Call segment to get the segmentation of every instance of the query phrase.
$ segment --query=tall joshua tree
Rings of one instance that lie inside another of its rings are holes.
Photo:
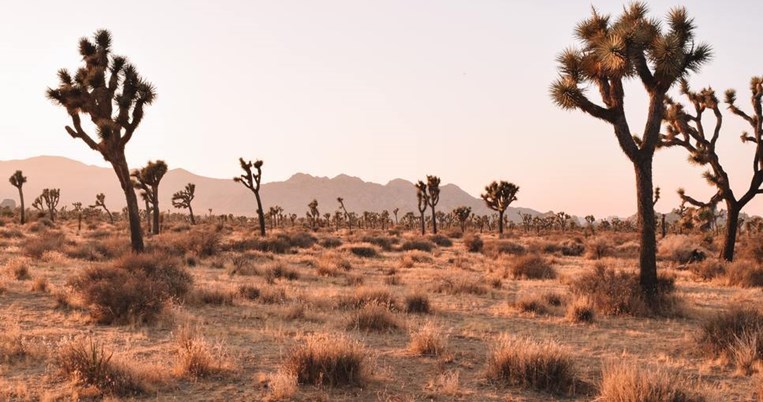
[[[349,215],[345,207],[343,201],[345,200],[341,197],[338,197],[337,200],[339,203],[344,215],[345,220],[347,223],[350,233],[352,233],[352,223],[350,219]]]
[[[105,195],[106,194],[100,193],[96,195],[96,200],[94,204],[89,207],[94,208],[95,208],[99,207],[104,209],[104,210],[107,214],[110,220],[111,224],[114,224],[114,220],[113,215],[106,206],[105,203]]]
[[[33,207],[34,207],[42,212],[47,211],[51,220],[51,221],[55,221],[55,218],[60,197],[60,189],[51,189],[47,188],[42,191],[41,195],[37,197],[33,203]]]
[[[421,219],[421,234],[424,235],[425,233],[426,224],[425,213],[429,205],[429,196],[427,192],[427,184],[422,181],[418,181],[418,183],[414,186],[416,187],[418,204],[418,209],[420,213]]]
[[[313,231],[315,230],[318,222],[320,218],[320,213],[318,209],[318,201],[315,199],[308,204],[308,211],[307,215],[310,219]]]
[[[144,107],[151,104],[156,98],[155,88],[140,76],[135,67],[128,63],[125,57],[111,55],[111,34],[105,30],[100,30],[95,33],[93,40],[82,38],[79,43],[79,51],[85,65],[78,69],[73,78],[65,68],[58,71],[59,87],[46,90],[48,98],[65,108],[71,119],[73,125],[65,127],[68,134],[74,138],[82,140],[89,148],[100,153],[106,161],[111,164],[118,178],[126,199],[130,226],[132,250],[136,252],[142,252],[144,248],[137,198],[130,179],[130,172],[125,155],[125,147],[144,118]],[[80,118],[80,114],[87,114],[96,128],[97,137],[95,139],[83,129]]]
[[[706,203],[685,194],[684,190],[678,189],[682,201],[705,210],[713,210],[720,201],[725,201],[727,214],[723,248],[720,257],[728,261],[733,261],[740,212],[756,195],[762,193],[763,177],[763,108],[760,103],[763,96],[763,77],[753,77],[750,82],[752,114],[742,111],[736,104],[736,92],[732,89],[725,91],[725,102],[732,113],[740,117],[751,126],[752,133],[744,132],[741,137],[741,141],[755,144],[755,152],[753,158],[753,175],[748,188],[739,198],[731,188],[728,175],[720,161],[716,146],[722,127],[723,119],[718,100],[712,88],[706,88],[697,92],[691,89],[686,80],[681,80],[680,93],[685,96],[689,104],[689,111],[680,103],[667,98],[668,110],[665,117],[666,134],[663,135],[663,146],[679,146],[688,150],[690,161],[701,166],[709,165],[709,170],[703,174],[709,184],[716,187],[717,191]],[[703,122],[703,114],[706,110],[713,114],[715,122],[712,132],[706,132]]]
[[[265,218],[260,195],[261,172],[261,168],[263,164],[263,160],[256,160],[254,163],[250,161],[245,162],[243,158],[239,158],[240,166],[244,170],[244,174],[234,178],[233,180],[242,184],[252,192],[255,196],[257,204],[257,211],[261,237],[266,235],[265,222]],[[252,170],[253,167],[255,171]]]
[[[497,182],[493,181],[492,183],[485,187],[485,193],[481,194],[481,198],[485,201],[486,205],[491,209],[498,212],[499,216],[498,222],[499,234],[503,234],[504,224],[504,213],[511,203],[517,200],[516,194],[519,190],[519,187],[512,183],[504,181]]]
[[[172,203],[175,208],[181,208],[189,210],[190,220],[192,225],[195,225],[195,219],[191,203],[195,196],[195,184],[191,183],[188,183],[183,190],[181,190],[173,194],[172,199]]]
[[[27,179],[20,170],[17,170],[11,177],[10,175],[9,181],[12,185],[18,189],[20,200],[20,224],[24,225],[26,221],[25,216],[25,209],[23,193],[22,187],[27,181]]]
[[[432,217],[433,233],[437,235],[437,222],[435,208],[439,201],[440,191],[439,184],[440,186],[440,178],[436,176],[431,175],[427,175],[427,190],[429,194],[428,201],[430,208],[431,206]]]
[[[675,8],[670,11],[665,25],[647,16],[647,7],[642,3],[633,3],[615,20],[594,11],[591,17],[579,23],[574,31],[581,47],[567,49],[558,57],[560,77],[551,85],[550,92],[555,104],[564,109],[578,109],[611,125],[621,149],[632,163],[636,178],[638,220],[640,228],[640,283],[642,292],[649,303],[657,291],[655,219],[653,203],[652,164],[654,152],[660,141],[660,128],[665,112],[664,98],[667,92],[678,80],[699,69],[710,58],[711,50],[707,44],[696,44],[694,35],[695,25],[684,8]],[[637,77],[643,85],[649,98],[649,105],[641,138],[636,136],[631,131],[624,109],[624,81]],[[597,89],[603,105],[594,103],[585,92],[588,87]]]
[[[465,228],[466,222],[469,218],[471,214],[471,207],[466,206],[462,206],[454,209],[452,213],[456,218],[459,222],[462,233],[465,232]]]
[[[159,185],[161,180],[168,170],[167,164],[160,159],[155,162],[149,161],[146,166],[138,170],[133,171],[131,175],[134,187],[142,190],[152,207],[152,214],[153,220],[152,229],[152,233],[156,235],[160,233],[160,227],[159,190]]]

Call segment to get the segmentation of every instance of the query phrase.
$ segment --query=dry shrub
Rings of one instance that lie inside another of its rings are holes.
[[[697,263],[689,265],[689,270],[695,274],[699,278],[703,280],[711,280],[717,277],[723,276],[726,272],[726,268],[724,263],[718,260],[714,259],[709,259],[702,262]]]
[[[30,262],[28,258],[21,257],[13,258],[6,262],[4,270],[7,276],[13,279],[18,280],[27,280],[31,278],[29,271],[29,264]]]
[[[460,375],[458,371],[454,370],[450,370],[440,374],[432,381],[428,382],[427,388],[436,389],[438,394],[442,394],[447,396],[456,397],[461,396],[460,387]]]
[[[339,254],[331,252],[329,253],[325,253],[321,255],[317,262],[316,273],[321,276],[330,276],[332,277],[340,275],[340,270],[349,271],[352,267],[350,263]]]
[[[373,258],[379,255],[377,251],[374,247],[368,246],[351,246],[347,248],[351,253],[359,257],[368,258]]]
[[[36,259],[41,259],[43,254],[48,251],[58,251],[63,250],[66,241],[65,236],[62,232],[46,232],[48,233],[25,239],[21,243],[21,248],[26,256]]]
[[[654,371],[644,370],[631,363],[613,362],[604,365],[598,400],[604,401],[641,402],[703,402],[707,399],[696,391],[697,386],[677,376],[661,370]]]
[[[502,335],[491,349],[486,368],[486,376],[488,380],[499,385],[524,387],[556,394],[564,394],[571,395],[575,393],[578,375],[571,356],[557,344],[553,342],[537,342],[527,339],[506,335]]]
[[[644,316],[658,315],[665,316],[675,315],[680,313],[678,298],[674,295],[675,287],[675,278],[664,275],[658,275],[658,291],[651,303],[647,303],[641,291],[638,275],[630,272],[619,272],[611,268],[607,268],[601,264],[597,264],[593,270],[583,274],[571,283],[571,288],[573,293],[579,296],[588,297],[596,311],[604,315],[621,315]]]
[[[750,308],[734,308],[711,317],[703,322],[697,340],[698,347],[708,355],[715,357],[725,357],[733,361],[735,360],[735,349],[739,348],[740,344],[745,342],[756,345],[755,352],[757,360],[763,357],[763,315],[759,310]]]
[[[271,286],[260,289],[259,301],[264,304],[282,304],[288,301],[288,298],[285,289],[278,287],[274,287]]]
[[[604,257],[612,255],[614,247],[614,245],[611,239],[601,236],[595,238],[588,242],[586,246],[586,257],[590,259],[600,259]]]
[[[0,237],[5,239],[9,239],[16,238],[16,239],[23,238],[26,236],[24,234],[21,230],[17,229],[2,229],[4,230],[0,230]]]
[[[239,295],[247,299],[251,300],[255,300],[260,297],[260,290],[258,287],[251,285],[243,284],[238,287],[238,291]]]
[[[747,287],[763,287],[763,267],[748,260],[737,260],[726,265],[726,270],[725,277],[728,285],[732,286]]]
[[[123,363],[112,361],[113,353],[105,350],[103,344],[97,342],[91,338],[87,340],[80,338],[61,345],[57,349],[58,351],[54,359],[56,364],[62,373],[79,385],[95,387],[102,393],[120,396],[132,396],[146,393],[150,391],[150,385],[137,371]]]
[[[447,336],[442,333],[443,329],[430,321],[429,321],[421,327],[411,333],[408,347],[411,352],[418,355],[429,356],[439,356],[443,354],[447,347]]]
[[[153,281],[163,284],[168,295],[174,298],[182,298],[192,287],[193,283],[193,279],[188,270],[180,266],[180,260],[167,254],[159,253],[145,253],[137,254],[131,253],[125,255],[116,262],[116,267],[124,269],[130,272],[143,272]]]
[[[548,308],[547,310],[546,304],[542,298],[537,296],[538,295],[522,294],[513,304],[515,308],[522,312],[532,313],[537,314],[544,314],[548,313]]]
[[[522,255],[526,253],[526,248],[520,244],[513,242],[509,240],[498,240],[489,242],[484,245],[484,254],[496,258],[501,255],[507,254],[510,255]]]
[[[301,248],[309,248],[318,242],[317,238],[311,234],[306,232],[298,232],[288,237],[289,243],[292,247]]]
[[[276,254],[285,254],[291,252],[291,239],[285,235],[279,235],[275,237],[263,238],[250,238],[234,241],[222,247],[222,250],[244,252],[254,250],[264,252],[268,252]]]
[[[562,305],[564,301],[564,296],[559,294],[555,292],[547,292],[540,295],[543,301],[550,306],[558,307]]]
[[[484,242],[479,235],[475,234],[465,236],[464,240],[464,244],[469,252],[477,253],[482,252],[484,246]]]
[[[328,248],[333,249],[338,247],[342,245],[342,240],[338,238],[334,237],[327,237],[320,241],[320,245],[325,248]]]
[[[426,314],[431,313],[431,305],[428,296],[424,293],[419,292],[407,295],[404,300],[404,304],[405,312],[409,313]]]
[[[465,294],[483,295],[487,293],[488,289],[478,280],[471,279],[464,277],[458,277],[454,278],[448,277],[442,277],[439,281],[433,288],[433,291],[440,293],[444,293],[452,295]]]
[[[585,249],[585,245],[581,241],[577,240],[569,240],[563,242],[560,247],[560,250],[563,256],[580,256],[584,253]]]
[[[201,258],[213,256],[219,253],[221,246],[221,235],[218,231],[208,230],[197,230],[186,234],[182,242],[183,249],[194,253],[196,256]]]
[[[187,297],[188,301],[194,304],[198,305],[233,306],[235,294],[230,291],[217,288],[199,287],[192,291],[190,295]]]
[[[592,323],[595,319],[595,307],[587,297],[578,297],[567,307],[566,316],[567,320],[574,323]]]
[[[0,332],[0,363],[11,363],[25,358],[31,354],[29,339],[23,335],[22,329],[18,324],[18,322],[5,318],[4,323]]]
[[[400,264],[400,268],[412,268],[415,264],[420,263],[429,263],[433,262],[433,258],[428,254],[422,251],[416,250],[405,251],[401,257]]]
[[[222,344],[212,345],[201,335],[197,329],[185,326],[179,328],[175,335],[175,339],[177,356],[174,369],[175,374],[179,376],[188,376],[194,378],[205,377],[223,371],[225,367],[225,350]]]
[[[380,305],[384,306],[388,309],[394,309],[396,306],[396,302],[389,289],[378,287],[361,287],[356,289],[352,295],[345,296],[340,298],[338,304],[339,308],[351,308],[358,309],[368,305]]]
[[[295,270],[287,267],[283,262],[279,261],[270,265],[270,266],[265,269],[264,274],[265,278],[267,282],[272,283],[276,279],[296,280],[299,279],[299,273]]]
[[[511,262],[509,269],[514,279],[522,278],[527,279],[554,279],[557,275],[556,270],[547,262],[545,258],[537,254],[531,254],[517,257]]]
[[[333,387],[338,386],[361,386],[365,384],[370,370],[368,352],[362,344],[343,335],[313,334],[308,337],[290,352],[283,363],[282,370],[291,373],[295,373],[300,384],[326,385]]]
[[[33,292],[46,292],[48,289],[48,281],[46,277],[41,276],[36,278],[35,279],[29,289]]]
[[[393,239],[385,237],[379,236],[365,236],[361,238],[361,242],[369,243],[381,248],[384,251],[391,251],[393,245],[397,239]]]
[[[426,252],[430,252],[434,249],[435,245],[434,243],[426,239],[420,238],[422,239],[414,239],[406,241],[401,245],[401,250],[405,251],[416,250]]]
[[[440,247],[450,247],[453,245],[452,240],[446,236],[439,234],[435,235],[430,236],[430,240],[435,244]]]
[[[658,256],[663,259],[674,261],[680,264],[684,264],[692,262],[698,262],[704,260],[704,252],[700,250],[698,243],[688,236],[671,234],[660,240],[658,247]]]
[[[268,381],[268,387],[270,390],[270,396],[275,400],[291,400],[298,390],[298,380],[295,373],[281,369],[275,373],[270,375]]]
[[[64,252],[67,257],[77,259],[89,261],[107,261],[121,256],[129,252],[129,241],[125,238],[121,236],[113,236],[94,241],[92,240],[72,245],[65,248]]]
[[[353,315],[348,325],[348,329],[355,329],[363,331],[386,332],[390,332],[399,329],[401,325],[397,319],[388,309],[386,305],[372,304],[366,304]]]

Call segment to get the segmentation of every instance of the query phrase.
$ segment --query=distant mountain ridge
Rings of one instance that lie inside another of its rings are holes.
[[[337,197],[343,197],[348,211],[359,213],[366,211],[379,212],[399,208],[399,218],[407,212],[417,212],[414,183],[403,179],[393,179],[384,185],[365,181],[357,177],[341,174],[333,178],[312,176],[304,173],[296,173],[285,181],[264,183],[261,189],[264,210],[276,205],[281,206],[285,212],[304,216],[309,202],[314,199],[318,200],[320,213],[333,212],[338,208]],[[8,178],[17,170],[22,170],[29,181],[23,186],[27,208],[43,188],[61,188],[60,207],[81,201],[85,206],[94,203],[96,193],[106,194],[106,205],[113,210],[120,210],[125,204],[123,193],[112,169],[89,165],[65,157],[49,156],[41,156],[20,160],[0,161],[0,178]],[[193,202],[194,211],[198,215],[207,214],[210,208],[214,214],[228,214],[252,216],[256,214],[256,202],[252,194],[241,185],[230,180],[211,178],[194,174],[182,168],[168,170],[159,187],[160,207],[164,212],[169,209],[177,211],[171,206],[171,196],[190,182],[196,184],[196,196]],[[473,212],[480,215],[494,213],[487,208],[482,200],[469,194],[454,184],[441,185],[441,197],[436,209],[447,213],[459,206],[470,206]],[[18,199],[17,190],[6,181],[6,185],[0,185],[0,199]],[[518,212],[539,216],[538,211],[526,208],[509,208],[508,217],[515,221],[521,221]],[[239,173],[232,172],[231,177]]]

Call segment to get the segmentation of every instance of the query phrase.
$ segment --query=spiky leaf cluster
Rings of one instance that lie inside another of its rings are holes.
[[[512,183],[504,181],[496,182],[498,181],[494,181],[485,187],[485,193],[481,194],[481,198],[485,201],[486,205],[491,209],[502,213],[504,211],[508,208],[511,203],[517,200],[516,194],[519,190],[519,187]]]
[[[27,178],[24,176],[22,171],[18,170],[14,172],[14,174],[10,176],[9,181],[12,185],[20,190],[27,181]]]

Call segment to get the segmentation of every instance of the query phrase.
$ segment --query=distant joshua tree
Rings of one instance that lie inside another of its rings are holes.
[[[454,209],[452,213],[456,218],[459,222],[462,234],[465,231],[466,222],[469,218],[471,214],[471,207],[466,206],[462,206]]]
[[[418,211],[420,212],[421,220],[421,234],[425,236],[426,228],[426,224],[425,213],[429,205],[429,196],[427,192],[427,184],[422,181],[417,181],[419,182],[415,185],[417,193],[418,205]]]
[[[504,181],[498,182],[494,181],[485,187],[485,193],[482,194],[481,197],[489,208],[498,212],[498,222],[499,234],[503,234],[504,228],[504,213],[511,203],[517,200],[516,194],[519,190],[519,187],[512,183]]]
[[[254,163],[250,161],[246,162],[243,158],[239,158],[240,165],[244,173],[238,177],[235,177],[233,180],[242,184],[252,192],[255,196],[257,204],[257,211],[261,237],[266,235],[264,211],[263,210],[260,194],[261,176],[261,168],[263,164],[263,160],[256,160]],[[252,170],[253,167],[255,171]]]
[[[101,193],[100,193],[96,195],[96,200],[94,204],[89,207],[94,208],[100,207],[104,209],[108,216],[110,220],[111,224],[114,224],[114,219],[112,214],[109,210],[105,205],[105,194]]]
[[[160,181],[166,173],[168,169],[167,164],[160,159],[155,162],[149,161],[147,165],[139,170],[133,171],[131,175],[134,181],[135,188],[142,190],[147,200],[151,203],[153,211],[152,212],[153,217],[152,232],[155,235],[160,233],[160,220],[159,197],[158,193]]]
[[[47,211],[51,220],[51,221],[55,221],[55,218],[60,197],[60,189],[49,189],[47,188],[42,191],[41,195],[36,198],[33,203],[32,206],[42,212]]]
[[[191,183],[188,183],[183,190],[181,190],[173,194],[172,199],[172,203],[175,208],[184,209],[189,209],[190,220],[192,225],[195,225],[195,218],[193,212],[192,205],[192,201],[195,196],[195,184]]]
[[[594,216],[592,215],[587,215],[586,217],[585,215],[585,220],[587,223],[588,227],[590,230],[592,235],[595,234],[595,230],[594,225],[596,220]]]
[[[25,209],[23,193],[22,187],[27,181],[27,179],[20,170],[17,170],[11,177],[10,175],[9,181],[12,185],[18,189],[20,200],[20,224],[24,225],[26,221],[25,214]]]
[[[271,226],[271,230],[279,225],[279,223],[281,220],[282,215],[283,211],[284,211],[282,207],[281,207],[277,205],[269,208],[268,216],[269,215],[270,216]]]
[[[142,252],[144,248],[137,198],[130,178],[130,172],[125,156],[125,147],[144,117],[144,107],[151,104],[156,98],[155,88],[140,76],[135,68],[124,57],[111,55],[111,34],[105,30],[98,30],[94,36],[94,42],[86,38],[79,39],[79,52],[85,64],[78,70],[73,78],[65,68],[58,71],[60,83],[57,89],[48,88],[47,97],[65,108],[72,119],[72,127],[66,125],[66,130],[72,137],[81,139],[91,149],[99,152],[112,166],[119,180],[126,198],[130,227],[132,249],[136,252]],[[80,114],[88,114],[96,128],[98,142],[85,132],[81,124]]]
[[[753,157],[753,175],[748,187],[739,198],[733,191],[728,175],[721,163],[717,152],[716,145],[722,126],[723,118],[715,92],[712,88],[706,88],[698,92],[692,91],[686,80],[681,80],[680,93],[686,97],[693,112],[687,111],[684,105],[667,98],[668,110],[665,117],[667,133],[663,137],[663,146],[681,146],[689,152],[691,161],[701,166],[709,165],[710,169],[704,173],[705,179],[718,190],[708,202],[702,202],[687,195],[680,189],[679,194],[682,200],[696,207],[713,210],[720,201],[725,201],[727,216],[723,247],[720,257],[728,261],[733,261],[740,213],[743,208],[758,194],[762,192],[763,177],[763,107],[760,102],[763,97],[763,77],[753,77],[750,82],[752,115],[736,107],[736,92],[732,89],[725,91],[725,100],[728,110],[740,117],[752,127],[752,134],[745,132],[741,134],[741,142],[754,144],[755,150]],[[712,131],[706,134],[702,119],[704,111],[712,112],[715,118],[715,125]]]
[[[644,3],[632,3],[617,20],[593,11],[591,17],[579,23],[575,29],[575,34],[581,46],[567,48],[558,58],[559,78],[551,85],[550,92],[555,104],[564,109],[578,109],[611,125],[621,149],[633,164],[636,178],[638,220],[640,228],[640,284],[642,293],[649,304],[656,301],[657,287],[655,219],[653,203],[652,164],[655,151],[660,141],[660,130],[665,111],[665,95],[678,80],[699,69],[711,56],[710,46],[696,41],[694,33],[695,25],[684,8],[673,8],[668,15],[666,24],[649,17]],[[624,108],[625,88],[624,81],[637,77],[648,95],[649,105],[641,137],[635,136],[630,127]],[[589,89],[601,96],[603,105],[595,104],[585,92]]]
[[[78,227],[77,232],[78,234],[81,230],[82,218],[83,212],[82,203],[80,202],[76,202],[72,204],[74,212],[78,213],[77,214],[78,222]]]
[[[318,209],[318,201],[315,199],[308,204],[308,209],[307,215],[311,222],[311,226],[314,231],[316,229],[320,219],[320,213]]]
[[[440,178],[436,176],[432,175],[427,175],[427,189],[429,194],[428,201],[430,208],[431,206],[432,215],[433,233],[437,235],[437,220],[436,216],[435,207],[438,204],[440,195]]]
[[[398,219],[399,207],[398,209],[397,207],[393,209],[392,212],[395,218],[395,226],[399,225],[398,224]]]
[[[147,231],[151,233],[151,223],[152,219],[151,204],[148,194],[146,192],[142,191],[140,194],[141,199],[144,201],[145,207],[145,215],[147,227]]]
[[[350,233],[352,233],[352,221],[351,221],[348,213],[343,202],[345,200],[341,197],[338,197],[337,200],[340,205],[340,207],[344,214],[345,221],[347,222],[348,228]]]

